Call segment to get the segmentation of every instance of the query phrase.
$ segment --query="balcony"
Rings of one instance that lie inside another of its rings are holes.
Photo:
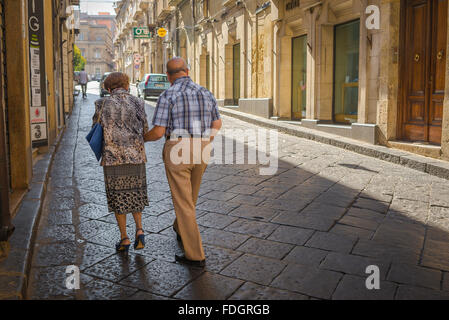
[[[151,0],[140,0],[139,3],[140,1],[139,5],[140,9],[142,9],[144,11],[148,9],[151,2]]]
[[[176,6],[183,0],[169,0],[168,3],[169,6]]]
[[[228,7],[228,8],[233,6],[235,4],[236,0],[223,0],[222,3],[223,6]]]
[[[174,12],[176,8],[172,6],[168,6],[168,7],[162,9],[160,13],[157,18],[159,21],[163,21],[165,19],[173,12]]]

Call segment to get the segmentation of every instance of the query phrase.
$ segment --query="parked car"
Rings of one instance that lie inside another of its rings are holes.
[[[152,74],[145,74],[143,78],[137,85],[137,93],[138,97],[143,96],[144,100],[151,96],[159,96],[163,92],[171,86],[165,74],[156,74],[150,73]]]
[[[103,74],[103,75],[99,81],[99,93],[100,97],[104,97],[105,95],[109,95],[110,93],[105,89],[104,88],[104,81],[106,78],[111,72],[107,72]]]

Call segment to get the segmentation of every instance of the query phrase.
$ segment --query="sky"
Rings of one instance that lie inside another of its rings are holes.
[[[81,12],[87,12],[90,14],[96,14],[99,12],[110,12],[111,14],[115,14],[114,8],[113,7],[113,3],[117,1],[118,0],[81,0],[80,2],[80,6]]]

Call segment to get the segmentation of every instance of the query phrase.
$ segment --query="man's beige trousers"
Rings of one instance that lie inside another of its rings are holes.
[[[203,141],[199,138],[185,138],[174,140],[166,140],[163,151],[163,157],[168,181],[171,191],[176,218],[174,224],[175,229],[181,237],[186,258],[195,261],[200,261],[205,259],[204,251],[200,234],[196,219],[196,204],[200,188],[202,177],[207,167],[209,161],[211,144],[209,141]]]

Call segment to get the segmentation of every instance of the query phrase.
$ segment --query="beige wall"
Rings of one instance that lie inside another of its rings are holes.
[[[26,25],[27,18],[21,14],[28,9],[21,6],[27,2],[17,1],[5,1],[5,11],[7,63],[6,69],[8,76],[8,82],[7,91],[8,99],[9,137],[10,147],[11,183],[13,189],[26,189],[29,185],[32,175],[31,137],[30,128],[30,116],[29,103],[30,99],[29,88],[29,83],[28,38],[27,33],[18,32],[22,27],[26,29]]]

